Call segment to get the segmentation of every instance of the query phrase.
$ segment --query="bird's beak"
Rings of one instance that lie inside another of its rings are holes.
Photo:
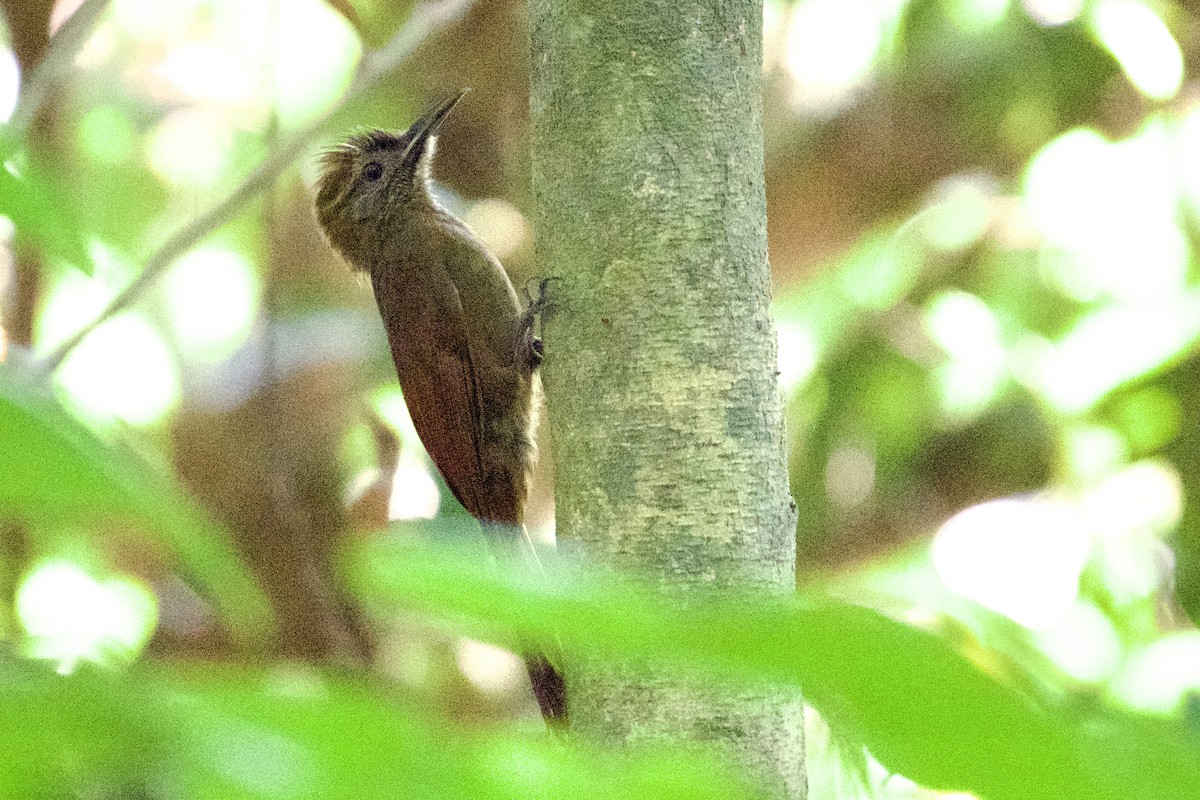
[[[408,129],[407,134],[411,138],[403,156],[405,162],[415,164],[424,152],[430,138],[436,135],[439,129],[452,110],[458,103],[471,89],[467,88],[442,100],[427,111]]]

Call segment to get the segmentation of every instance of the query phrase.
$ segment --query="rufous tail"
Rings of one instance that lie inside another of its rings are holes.
[[[557,733],[566,732],[569,722],[566,692],[563,677],[549,657],[537,648],[523,649],[522,655],[529,677],[532,690],[544,720],[549,728]],[[525,527],[489,521],[482,521],[485,535],[502,569],[508,564],[515,563],[527,566],[538,574],[545,575],[540,562]]]

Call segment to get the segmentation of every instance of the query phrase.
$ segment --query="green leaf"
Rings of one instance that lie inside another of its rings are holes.
[[[671,800],[747,800],[751,796],[742,782],[728,771],[693,754],[632,748],[617,755],[591,751],[582,745],[567,747],[541,730],[535,737],[504,730],[468,737],[386,691],[300,667],[266,670],[207,668],[179,670],[135,670],[121,676],[90,670],[59,677],[40,665],[14,660],[0,672],[0,797],[141,796],[148,794],[208,800],[320,798],[324,800],[397,797],[491,800],[595,800]]]
[[[40,372],[15,365],[17,353],[8,362],[0,363],[0,515],[24,519],[37,530],[72,525],[91,527],[122,524],[135,526],[153,535],[176,555],[187,572],[204,588],[223,613],[224,621],[234,635],[252,640],[264,636],[269,626],[268,605],[261,591],[236,556],[224,531],[163,471],[153,469],[140,454],[119,442],[104,440],[67,412],[55,399]]]
[[[1200,745],[1177,723],[1139,725],[1138,748],[1112,738],[1141,718],[1102,705],[1085,717],[1034,699],[981,669],[940,638],[867,609],[830,601],[810,602],[773,598],[690,597],[686,610],[610,582],[580,578],[548,582],[528,576],[500,576],[481,562],[443,551],[395,545],[370,547],[355,564],[365,593],[455,623],[470,634],[512,644],[522,639],[560,637],[568,657],[574,649],[633,663],[652,658],[730,682],[775,682],[798,685],[827,720],[863,741],[885,767],[932,788],[969,792],[988,800],[1158,798],[1179,797],[1171,788],[1200,786]],[[1169,760],[1153,757],[1157,751],[1177,754]],[[1116,751],[1124,754],[1119,760],[1104,755]]]
[[[23,165],[21,177],[15,176],[0,162],[0,216],[6,216],[11,220],[19,236],[90,275],[92,271],[92,262],[79,235],[80,227],[65,196],[42,171],[27,163]]]
[[[131,701],[128,690],[114,677],[89,668],[69,678],[54,674],[48,666],[11,657],[0,648],[0,752],[0,798],[112,796],[139,796],[136,782],[152,775],[153,766],[163,757],[164,743],[169,741],[152,712],[143,704]]]
[[[385,797],[529,799],[630,800],[637,798],[747,798],[746,790],[727,771],[686,754],[639,751],[615,756],[562,745],[543,731],[529,737],[504,732],[473,736],[460,735],[411,706],[350,682],[334,680],[311,670],[280,670],[265,673],[191,670],[172,692],[175,702],[171,715],[188,750],[189,773],[197,783],[197,797],[228,798],[256,784],[261,790],[250,796],[346,798]],[[256,759],[236,759],[248,741],[272,742]]]

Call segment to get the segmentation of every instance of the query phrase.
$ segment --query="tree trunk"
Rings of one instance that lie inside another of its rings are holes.
[[[557,533],[561,551],[572,558],[642,576],[651,586],[684,601],[690,589],[789,592],[794,589],[795,511],[789,495],[766,245],[760,91],[762,6],[760,1],[531,0],[533,168],[538,274],[561,279],[550,285],[543,376],[556,470]],[[752,771],[780,797],[805,797],[801,703],[798,694],[778,689],[712,691],[674,674],[643,675],[594,654],[567,654],[568,688],[574,734],[612,745],[637,741],[716,744]]]

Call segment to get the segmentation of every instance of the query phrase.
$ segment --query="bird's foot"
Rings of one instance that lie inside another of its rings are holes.
[[[542,317],[552,305],[546,295],[546,288],[551,282],[559,279],[555,277],[531,278],[522,289],[527,306],[523,315],[518,343],[518,359],[529,365],[530,370],[538,369],[544,358],[544,346],[542,340],[535,332],[535,328],[540,326]],[[537,280],[538,289],[536,298],[532,296],[529,286]]]

